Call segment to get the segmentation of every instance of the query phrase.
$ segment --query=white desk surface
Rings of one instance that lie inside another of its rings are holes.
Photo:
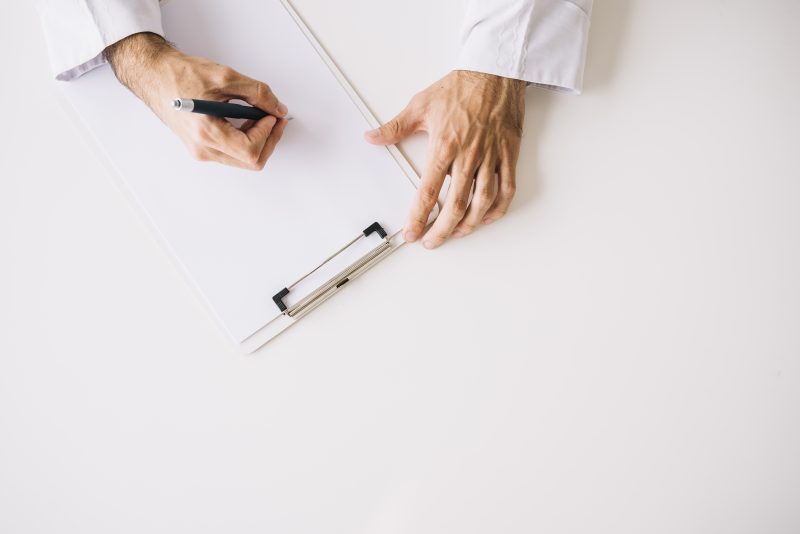
[[[38,20],[29,2],[7,2],[0,18],[1,100],[5,106],[0,148],[0,533],[23,533],[587,533],[795,533],[800,531],[800,106],[800,4],[794,2],[597,0],[583,97],[576,98],[530,89],[517,199],[507,219],[432,253],[408,246],[253,357],[240,357],[182,278],[63,108],[50,76]],[[412,94],[445,73],[455,52],[461,1],[296,0],[296,6],[377,114],[387,120]],[[415,162],[423,162],[424,139],[404,146]]]

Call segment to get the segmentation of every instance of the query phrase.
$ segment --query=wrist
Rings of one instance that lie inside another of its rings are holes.
[[[520,80],[477,71],[461,70],[457,70],[452,72],[464,82],[473,84],[493,87],[495,90],[514,95],[518,97],[524,98],[527,82]]]
[[[147,32],[142,32],[131,35],[106,48],[104,54],[119,81],[146,103],[152,107],[160,85],[157,81],[166,62],[180,53],[171,46],[169,42],[159,35]]]

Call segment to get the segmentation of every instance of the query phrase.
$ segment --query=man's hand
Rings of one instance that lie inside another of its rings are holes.
[[[147,104],[160,119],[177,134],[195,158],[202,161],[214,161],[252,170],[262,170],[281,137],[287,122],[285,118],[288,111],[266,84],[247,77],[230,68],[201,58],[189,56],[178,51],[160,36],[150,33],[138,33],[124,39],[106,49],[105,53],[118,79]],[[177,97],[222,101],[240,99],[271,114],[256,122],[250,121],[237,128],[224,119],[197,114],[175,112],[170,104]]]
[[[425,234],[423,243],[426,248],[436,248],[451,236],[460,237],[471,233],[478,225],[490,223],[505,215],[515,192],[515,170],[520,148],[524,110],[525,82],[471,71],[455,71],[415,96],[399,115],[379,129],[366,133],[367,140],[375,144],[395,144],[415,132],[424,131],[430,135],[427,161],[418,193],[407,220],[404,236],[406,241],[413,242],[420,238],[447,175],[452,177],[444,206],[436,221]]]

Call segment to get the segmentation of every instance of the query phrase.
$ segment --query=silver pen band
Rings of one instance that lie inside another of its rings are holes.
[[[191,112],[194,108],[194,101],[190,99],[180,98],[173,101],[173,106],[174,110]]]

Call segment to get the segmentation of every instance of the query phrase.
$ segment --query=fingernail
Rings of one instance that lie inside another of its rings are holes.
[[[413,242],[417,240],[418,236],[415,232],[411,231],[407,231],[406,233],[405,231],[404,237],[405,241],[409,242]]]
[[[487,217],[483,219],[482,223],[485,224],[489,224],[493,222],[494,222],[495,219],[491,217]]]
[[[428,240],[427,240],[423,242],[423,244],[424,248],[429,249],[429,250],[434,248],[434,244],[432,241]]]
[[[285,116],[288,112],[288,110],[287,106],[282,103],[279,103],[277,107],[278,112],[281,116]]]
[[[374,138],[377,137],[380,135],[380,131],[379,129],[375,129],[366,132],[366,136]]]
[[[452,236],[455,238],[460,238],[464,236],[465,234],[465,233],[461,231],[457,231],[452,234]]]

